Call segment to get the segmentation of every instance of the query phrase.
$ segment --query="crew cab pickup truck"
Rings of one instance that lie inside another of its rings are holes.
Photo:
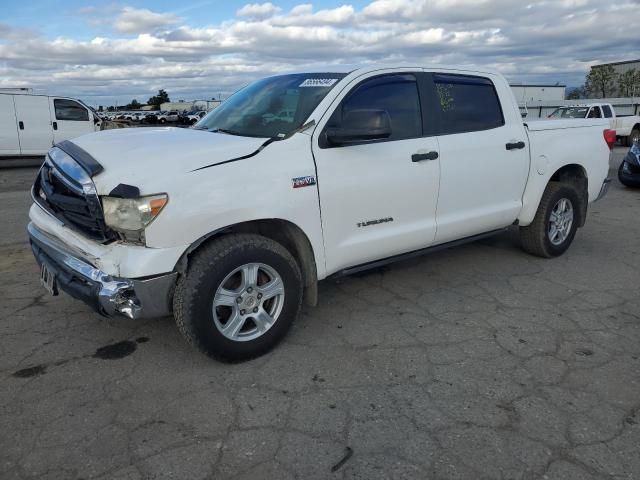
[[[604,118],[608,119],[610,129],[615,130],[617,138],[626,146],[631,146],[632,144],[640,142],[640,116],[634,115],[617,115],[612,105],[607,103],[592,103],[586,104],[560,107],[550,114],[549,118],[553,119],[576,118]]]
[[[284,336],[304,303],[317,304],[317,281],[359,271],[483,237],[516,225],[525,251],[544,257],[555,257],[566,251],[586,219],[588,205],[606,193],[609,153],[616,136],[605,119],[593,118],[523,123],[509,84],[495,71],[458,68],[373,68],[280,75],[258,80],[237,92],[190,129],[166,127],[104,131],[63,142],[51,149],[35,182],[28,229],[34,254],[41,267],[41,282],[53,295],[62,290],[82,300],[104,315],[123,315],[135,319],[173,313],[179,330],[190,343],[213,357],[237,360],[258,356],[270,349]],[[288,109],[293,115],[278,115]]]

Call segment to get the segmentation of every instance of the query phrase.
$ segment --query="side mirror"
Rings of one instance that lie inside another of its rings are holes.
[[[386,110],[370,109],[360,109],[347,111],[340,126],[335,128],[328,128],[326,131],[326,136],[329,143],[333,145],[347,145],[355,143],[385,139],[391,136],[392,132],[390,117]]]

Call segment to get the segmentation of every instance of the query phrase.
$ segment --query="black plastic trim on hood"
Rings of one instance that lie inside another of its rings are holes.
[[[69,140],[65,140],[54,145],[59,148],[69,155],[92,177],[98,174],[104,170],[103,166],[99,163],[86,151]]]
[[[109,194],[110,197],[114,197],[126,199],[134,199],[140,197],[140,189],[135,186],[120,183],[114,188],[113,188]]]

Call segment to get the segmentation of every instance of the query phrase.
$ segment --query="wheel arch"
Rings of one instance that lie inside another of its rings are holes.
[[[318,278],[316,260],[311,242],[305,232],[298,226],[290,221],[277,218],[259,219],[237,223],[211,232],[201,237],[190,245],[177,262],[176,271],[180,274],[185,274],[188,268],[189,258],[191,254],[210,242],[219,237],[236,233],[253,233],[269,238],[281,244],[293,255],[301,270],[304,286],[304,302],[311,307],[317,305],[318,299],[318,291],[317,282]]]
[[[573,184],[577,189],[583,201],[579,211],[578,224],[581,228],[585,224],[589,200],[589,193],[588,188],[589,182],[587,170],[584,166],[574,163],[568,163],[557,167],[549,177],[537,176],[530,180],[531,184],[528,186],[523,199],[524,203],[524,207],[518,218],[518,223],[522,226],[527,226],[532,222],[537,211],[545,190],[550,182],[564,182]]]
[[[567,164],[557,169],[547,183],[552,181],[564,183],[569,183],[574,185],[582,199],[582,204],[579,209],[578,226],[581,227],[585,225],[589,200],[588,185],[588,175],[586,170],[582,165],[576,164]]]

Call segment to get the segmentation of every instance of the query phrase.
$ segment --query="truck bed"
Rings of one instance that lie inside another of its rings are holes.
[[[546,119],[528,120],[523,123],[529,131],[564,130],[562,129],[581,128],[601,126],[604,128],[608,128],[608,123],[606,119],[598,118],[590,118],[588,119],[554,119],[552,122]]]

